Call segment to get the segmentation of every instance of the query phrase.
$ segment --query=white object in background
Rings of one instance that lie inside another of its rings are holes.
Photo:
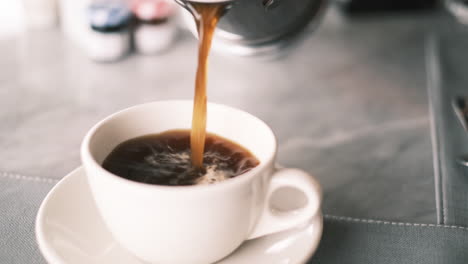
[[[164,51],[169,48],[176,38],[178,28],[175,21],[176,7],[174,0],[135,0],[132,5],[132,11],[137,19],[137,23],[134,34],[135,47],[138,52],[145,54],[153,54]]]
[[[83,48],[87,47],[87,41],[89,37],[90,28],[89,25],[86,10],[92,1],[93,0],[60,0],[59,4],[60,20],[60,25],[62,30],[66,36],[80,47]]]
[[[102,62],[110,62],[115,61],[121,58],[129,52],[130,48],[130,33],[128,29],[117,32],[111,32],[103,33],[91,30],[87,34],[87,43],[86,50],[88,55],[92,60]]]
[[[58,25],[58,19],[57,4],[56,0],[22,0],[24,8],[24,16],[27,28],[32,29],[44,29],[53,27]]]
[[[159,24],[141,24],[136,27],[134,34],[135,47],[138,52],[144,54],[154,54],[168,49],[175,40],[177,35],[177,27],[173,19],[169,19],[169,20]]]
[[[120,2],[98,2],[93,4],[92,4],[87,8],[88,18],[88,24],[91,29],[87,43],[87,49],[89,57],[95,61],[110,62],[120,59],[130,51],[130,31],[131,14],[126,3]]]
[[[21,1],[15,0],[0,0],[0,39],[2,39],[16,36],[24,30],[24,9],[22,5]]]
[[[116,242],[103,221],[94,202],[84,169],[80,167],[63,178],[49,193],[42,203],[38,212],[35,231],[40,250],[49,264],[144,264],[142,262]],[[315,219],[304,225],[294,229],[276,234],[266,236],[245,242],[233,253],[216,264],[292,264],[305,263],[316,250],[323,227],[322,216],[318,215]],[[301,204],[300,196],[295,197],[286,192],[278,192],[274,200],[281,201],[286,201],[291,205]],[[160,217],[164,217],[162,212],[154,209]],[[175,248],[172,254],[179,254]]]

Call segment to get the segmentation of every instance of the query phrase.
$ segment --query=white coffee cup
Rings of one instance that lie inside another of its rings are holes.
[[[217,104],[208,103],[207,130],[221,136],[232,140],[249,149],[261,162],[258,166],[244,174],[225,181],[210,185],[174,186],[151,185],[128,180],[115,175],[102,168],[101,164],[105,158],[119,143],[132,138],[148,134],[158,133],[173,129],[189,129],[191,124],[193,101],[161,101],[132,107],[111,115],[94,126],[85,137],[81,149],[81,157],[95,201],[104,221],[115,238],[120,244],[141,259],[150,263],[179,264],[203,264],[215,262],[228,255],[246,240],[296,227],[320,216],[321,190],[320,186],[312,176],[298,169],[275,168],[275,160],[277,149],[275,136],[269,127],[261,120],[243,111]],[[305,194],[308,203],[302,208],[285,212],[277,212],[271,207],[270,198],[274,191],[283,187],[291,187],[299,190]],[[315,243],[320,239],[319,235],[311,243]]]

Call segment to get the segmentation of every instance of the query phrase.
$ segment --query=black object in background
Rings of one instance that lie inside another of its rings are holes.
[[[425,10],[434,8],[438,6],[440,0],[342,0],[338,2],[342,9],[347,13],[351,14],[366,13],[381,12],[400,11],[404,11]]]

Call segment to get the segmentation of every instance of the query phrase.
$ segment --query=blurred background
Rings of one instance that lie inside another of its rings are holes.
[[[275,132],[278,142],[278,162],[281,166],[302,168],[319,179],[324,191],[323,210],[327,220],[346,217],[403,222],[466,226],[468,222],[467,190],[468,186],[468,145],[466,109],[468,102],[468,61],[465,56],[468,45],[468,0],[234,0],[228,13],[220,20],[209,61],[208,84],[208,100],[242,109],[264,120]],[[197,40],[191,15],[181,7],[187,0],[138,0],[120,1],[98,0],[0,0],[0,213],[0,263],[43,263],[34,238],[34,221],[40,202],[56,182],[81,165],[79,151],[84,134],[97,122],[117,111],[134,105],[158,100],[179,99],[192,100],[197,57]],[[354,234],[345,229],[344,237]],[[360,226],[371,232],[368,225]]]
[[[324,212],[328,214],[434,223],[437,219],[429,108],[428,80],[435,75],[427,70],[427,58],[431,40],[440,36],[450,36],[445,43],[459,43],[459,47],[452,57],[462,60],[465,30],[462,24],[467,18],[465,1],[457,0],[348,0],[327,2],[322,0],[235,0],[232,8],[221,21],[215,39],[214,51],[210,56],[208,100],[244,109],[265,120],[277,134],[279,145],[279,161],[282,165],[303,168],[318,177],[325,189]],[[169,99],[192,99],[197,55],[197,41],[193,33],[193,24],[181,7],[171,0],[135,1],[46,0],[1,0],[0,9],[0,170],[38,177],[59,179],[79,165],[79,145],[86,131],[99,120],[116,111],[139,103]],[[460,70],[459,76],[464,76],[461,66],[450,66]]]
[[[97,61],[115,61],[135,50],[145,54],[153,54],[165,50],[174,43],[180,29],[195,31],[189,14],[172,0],[20,0],[4,0],[0,5],[0,39],[9,39],[33,31],[57,29],[77,46],[85,51],[88,56]],[[386,0],[375,1],[367,0],[337,0],[333,1],[317,0],[298,1],[268,0],[249,1],[238,0],[233,2],[232,9],[221,22],[217,35],[217,48],[229,53],[248,55],[260,53],[273,43],[278,46],[300,34],[315,27],[322,20],[323,14],[328,8],[339,10],[342,17],[397,16],[408,12],[417,13],[424,11],[448,9],[461,21],[465,19],[467,11],[464,0],[416,0],[408,1],[398,0],[394,1]],[[256,51],[246,49],[256,45]],[[120,33],[119,37],[114,34],[109,33]],[[106,37],[101,33],[108,33]]]

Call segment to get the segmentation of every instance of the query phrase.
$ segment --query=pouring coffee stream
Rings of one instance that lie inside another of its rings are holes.
[[[188,11],[195,21],[199,40],[198,63],[195,84],[195,91],[192,122],[191,139],[191,145],[192,165],[196,168],[202,169],[205,138],[206,134],[207,88],[207,61],[216,28],[216,37],[218,46],[227,44],[228,49],[236,53],[251,54],[271,51],[275,52],[291,43],[293,39],[297,39],[298,33],[305,31],[306,26],[320,18],[326,4],[327,0],[291,0],[285,1],[273,0],[174,0]],[[232,6],[233,8],[226,16],[221,26],[217,27],[219,20]],[[281,4],[281,10],[277,8]]]
[[[227,10],[230,5],[230,1],[216,2],[207,2],[186,1],[180,2],[192,15],[196,22],[199,38],[198,63],[195,84],[195,91],[192,121],[192,126],[190,138],[191,157],[193,167],[199,169],[203,169],[203,159],[206,135],[207,103],[207,79],[208,57],[214,32],[217,24],[220,18]]]

